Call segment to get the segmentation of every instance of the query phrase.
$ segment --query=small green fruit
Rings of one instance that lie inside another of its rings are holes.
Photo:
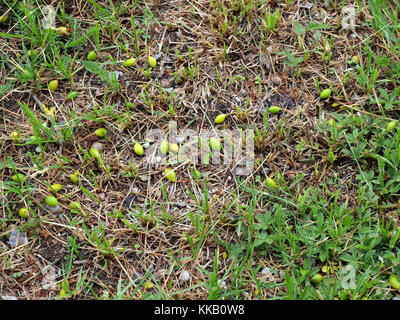
[[[153,69],[156,65],[156,63],[157,63],[155,58],[151,56],[149,56],[148,59],[148,63]]]
[[[136,62],[136,59],[134,58],[130,58],[126,60],[123,64],[124,67],[129,67],[133,66]]]
[[[79,94],[79,93],[75,91],[71,91],[67,96],[67,100],[69,100],[77,98],[77,97]]]
[[[96,52],[94,51],[90,51],[87,56],[87,60],[92,61],[96,60]]]
[[[266,184],[269,188],[274,189],[276,188],[276,183],[272,178],[268,177],[267,177],[265,181]]]
[[[20,173],[16,174],[10,178],[15,182],[17,182],[22,183],[25,178],[25,175]]]
[[[177,153],[179,151],[179,147],[178,144],[174,143],[171,143],[170,146],[170,150],[173,152]]]
[[[169,145],[167,141],[168,140],[163,140],[160,144],[160,152],[165,155],[166,154],[168,153],[169,149]]]
[[[94,148],[91,148],[89,151],[90,155],[95,159],[99,159],[100,158],[100,154],[98,150]]]
[[[220,151],[222,147],[221,144],[220,140],[214,137],[211,137],[210,140],[209,144],[212,151]]]
[[[144,154],[144,150],[142,145],[136,142],[134,146],[134,151],[137,155],[142,156]]]
[[[22,208],[19,210],[19,214],[21,218],[28,218],[29,216],[29,210],[26,208]]]
[[[359,57],[356,55],[352,57],[351,62],[354,64],[358,64],[359,62]]]
[[[148,290],[153,288],[153,285],[151,281],[147,280],[143,283],[143,287]]]
[[[53,80],[49,82],[48,85],[49,90],[54,92],[58,87],[58,80]]]
[[[224,122],[226,118],[226,114],[220,114],[217,116],[216,117],[214,121],[216,124],[220,124]]]
[[[80,202],[74,201],[70,203],[69,208],[73,210],[80,210],[81,208],[81,204],[79,203]]]
[[[103,128],[98,128],[100,129],[96,129],[94,133],[94,135],[96,135],[98,137],[103,138],[107,135],[108,131],[107,129]]]
[[[391,274],[389,278],[389,283],[392,287],[393,288],[399,290],[400,288],[400,282],[396,275],[392,274]]]
[[[172,171],[174,170],[170,168],[166,168],[164,171],[164,173],[167,179],[173,182],[176,182],[176,175],[175,171]]]
[[[331,94],[331,90],[330,89],[326,89],[324,90],[320,93],[320,97],[323,99],[325,99],[329,98]]]
[[[320,274],[318,273],[316,274],[312,277],[311,282],[313,285],[317,285],[318,284],[323,280],[323,276]]]
[[[0,23],[4,23],[8,21],[8,15],[4,15],[0,16]]]
[[[58,200],[53,196],[48,196],[45,198],[45,202],[48,206],[52,207],[56,207],[58,204]]]
[[[386,126],[386,130],[390,132],[391,131],[392,131],[396,128],[397,122],[398,121],[393,121],[389,122]]]
[[[51,184],[50,190],[55,193],[59,192],[62,188],[62,185],[60,184],[53,184],[52,186]]]
[[[268,109],[269,112],[275,114],[273,113],[277,113],[280,112],[281,108],[277,106],[270,106]]]
[[[76,173],[70,175],[70,179],[72,183],[77,184],[79,180],[78,174]]]

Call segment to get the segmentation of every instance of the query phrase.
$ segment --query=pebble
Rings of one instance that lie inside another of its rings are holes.
[[[144,149],[146,149],[150,147],[150,143],[148,142],[147,142],[142,145]]]
[[[138,188],[134,187],[133,189],[132,187],[132,192],[135,193],[139,193],[140,190]]]
[[[164,90],[170,93],[171,93],[175,90],[174,89],[173,87],[168,87],[170,88],[167,88]]]
[[[100,193],[99,196],[100,200],[102,200],[103,201],[106,197],[105,193]]]
[[[299,6],[307,9],[308,9],[308,10],[312,8],[313,6],[313,4],[309,2],[304,3],[306,4],[302,4]]]
[[[41,150],[40,146],[37,146],[35,149],[36,152],[39,153],[41,152]]]
[[[168,86],[170,82],[170,80],[168,79],[161,79],[161,84],[163,88]]]
[[[145,175],[143,175],[139,176],[139,178],[140,180],[145,182],[149,180],[149,176]]]
[[[180,281],[181,283],[186,282],[190,280],[190,275],[188,271],[184,270],[181,274],[179,280],[180,278]]]
[[[98,142],[94,142],[91,147],[92,148],[99,150],[97,151],[102,151],[104,149],[104,145],[102,143]]]
[[[234,100],[238,103],[242,102],[241,101],[241,99],[239,98],[240,97],[234,96]]]
[[[11,248],[13,248],[27,242],[27,237],[26,233],[22,232],[19,231],[14,228],[13,227],[9,240],[9,244]]]
[[[119,71],[112,71],[114,72],[109,72],[108,75],[108,77],[110,81],[114,78],[118,81],[120,75],[124,74],[123,73]]]
[[[54,207],[48,206],[47,204],[45,205],[48,210],[52,213],[56,213],[60,211],[60,206],[58,205]]]
[[[261,272],[263,274],[267,275],[271,275],[271,273],[270,268],[264,267]]]
[[[128,208],[130,208],[132,204],[133,200],[133,196],[129,194],[129,196],[128,194],[125,200],[125,206]]]
[[[218,285],[223,289],[227,289],[227,287],[226,282],[222,280],[218,280]]]
[[[158,61],[161,57],[163,54],[161,51],[160,53],[159,53],[154,56],[155,60],[157,60]]]
[[[241,167],[237,166],[236,168],[235,166],[234,173],[237,177],[238,176],[248,175],[248,169],[245,167]]]

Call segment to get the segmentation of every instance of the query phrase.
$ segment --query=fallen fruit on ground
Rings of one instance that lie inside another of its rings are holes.
[[[100,155],[99,151],[97,149],[93,148],[92,147],[89,151],[90,155],[94,158],[97,159],[99,159]]]
[[[102,138],[106,136],[108,132],[108,130],[104,128],[100,128],[96,129],[94,133],[97,137],[101,137]]]
[[[331,94],[331,90],[330,89],[326,89],[324,90],[320,93],[320,97],[323,99],[325,99],[329,98]]]
[[[155,58],[151,56],[149,56],[148,59],[148,63],[153,69],[156,65],[156,63],[157,63]]]
[[[168,153],[169,149],[169,145],[167,141],[168,140],[163,140],[160,144],[160,152],[165,155],[166,154]]]
[[[358,64],[359,62],[359,57],[356,55],[352,57],[351,62],[354,64]]]
[[[312,277],[311,282],[313,285],[317,285],[318,284],[323,280],[323,276],[320,274],[318,273],[316,274]]]
[[[78,175],[79,174],[76,173],[72,174],[69,176],[72,183],[73,182],[74,184],[78,183],[79,179]]]
[[[149,289],[153,288],[153,285],[151,281],[147,280],[146,280],[143,285],[145,289]]]
[[[173,182],[176,182],[176,175],[175,171],[172,171],[174,170],[170,168],[166,168],[164,171],[164,173],[167,179]]]
[[[10,178],[15,182],[19,182],[20,183],[25,179],[25,175],[20,173],[14,175]]]
[[[178,144],[174,143],[171,143],[170,146],[170,150],[173,152],[177,153],[179,151],[179,147]]]
[[[394,130],[397,124],[397,121],[393,121],[389,122],[386,126],[386,130],[389,131],[389,132]]]
[[[267,177],[265,181],[266,184],[269,188],[274,189],[276,188],[276,183],[272,178],[268,177]]]
[[[129,67],[133,66],[136,62],[136,59],[134,58],[130,58],[126,60],[123,64],[124,67]]]
[[[60,184],[53,184],[52,186],[51,184],[50,190],[55,193],[59,192],[62,188],[62,185]]]
[[[58,84],[59,84],[58,80],[53,80],[49,82],[48,85],[49,90],[54,92],[58,88]]]
[[[69,100],[77,98],[77,97],[79,94],[79,93],[75,91],[71,91],[67,96],[67,100]]]
[[[52,207],[56,207],[58,204],[58,200],[53,196],[48,196],[45,198],[45,202],[48,206]]]
[[[220,151],[222,146],[221,147],[221,143],[219,139],[214,137],[211,137],[210,140],[209,144],[212,151]]]
[[[216,117],[214,121],[216,124],[220,124],[224,122],[226,118],[226,114],[220,114],[217,116]]]
[[[400,282],[396,275],[395,274],[391,274],[389,278],[389,283],[392,287],[393,288],[399,290],[400,290]]]
[[[136,142],[134,146],[134,152],[138,155],[140,156],[144,154],[144,149],[142,145]]]
[[[87,60],[92,61],[96,60],[96,52],[94,51],[90,51],[87,56]]]
[[[19,214],[21,218],[28,218],[29,216],[29,210],[26,208],[22,208],[19,210]]]
[[[277,106],[270,106],[268,109],[269,112],[272,113],[276,113],[280,112],[281,108]]]
[[[81,204],[79,203],[80,202],[74,201],[70,203],[69,208],[73,210],[80,210],[81,208]]]

